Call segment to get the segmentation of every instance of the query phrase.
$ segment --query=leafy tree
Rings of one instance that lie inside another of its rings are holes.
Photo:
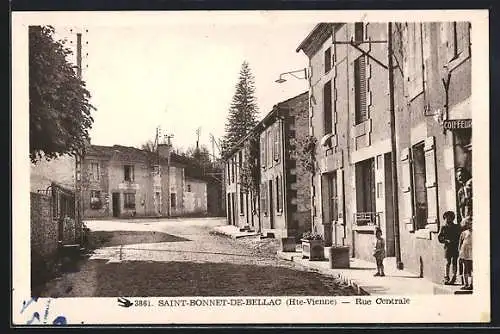
[[[229,112],[225,126],[226,135],[224,136],[222,149],[224,153],[229,149],[248,133],[257,123],[258,107],[254,96],[255,88],[254,78],[251,72],[248,62],[244,61],[241,67],[238,81],[236,86],[236,90],[229,109]]]
[[[85,84],[78,76],[73,65],[66,59],[73,52],[64,46],[64,41],[56,40],[54,36],[54,28],[50,26],[29,26],[29,96],[30,128],[30,159],[34,163],[43,158],[49,160],[65,154],[74,154],[84,149],[89,140],[88,131],[94,122],[90,112],[95,109],[89,102],[90,92],[85,88]]]
[[[152,140],[148,140],[143,144],[141,145],[140,149],[145,151],[148,152],[156,152],[155,144]]]

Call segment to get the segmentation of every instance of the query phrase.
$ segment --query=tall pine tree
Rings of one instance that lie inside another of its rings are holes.
[[[223,142],[223,153],[225,153],[250,131],[257,123],[258,107],[254,96],[255,90],[255,85],[254,78],[251,72],[248,62],[244,61],[241,67],[238,82],[236,86],[236,90],[231,103],[227,120],[225,126],[226,133]]]

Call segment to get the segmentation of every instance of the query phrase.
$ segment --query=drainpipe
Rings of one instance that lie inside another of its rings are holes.
[[[393,215],[395,246],[395,252],[397,268],[401,271],[404,267],[401,258],[400,235],[399,217],[398,184],[397,172],[396,155],[397,157],[396,150],[395,118],[394,79],[393,71],[394,67],[393,62],[392,28],[392,27],[392,22],[388,22],[388,48],[389,92],[390,125],[391,141],[391,163],[392,185]]]

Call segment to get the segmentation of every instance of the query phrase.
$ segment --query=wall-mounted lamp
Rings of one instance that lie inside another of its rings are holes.
[[[290,75],[296,78],[297,79],[307,79],[307,69],[305,68],[303,69],[292,71],[281,73],[278,79],[274,81],[277,83],[283,83],[286,81],[288,81],[283,76]],[[302,74],[303,76],[303,77],[301,76]]]

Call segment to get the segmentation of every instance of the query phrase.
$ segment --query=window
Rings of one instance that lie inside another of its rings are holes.
[[[330,210],[330,222],[338,221],[339,215],[339,209],[338,211],[339,203],[338,192],[337,179],[337,175],[335,171],[334,173],[330,174],[328,178],[328,190]]]
[[[415,223],[416,229],[421,229],[426,227],[427,221],[427,212],[428,208],[426,182],[426,167],[425,158],[424,143],[419,143],[421,144],[414,145],[412,149],[412,159],[413,199],[415,210]]]
[[[243,162],[243,158],[242,151],[239,151],[238,156],[238,161],[239,167],[241,170]]]
[[[135,193],[124,193],[124,208],[129,209],[135,209],[136,206],[135,201]]]
[[[332,58],[331,53],[331,47],[329,47],[329,48],[325,50],[324,57],[325,70],[325,74],[329,72],[331,70],[332,66],[331,62]]]
[[[176,193],[171,193],[170,196],[170,205],[172,209],[175,209],[176,207]]]
[[[367,98],[366,75],[366,63],[365,56],[361,56],[354,61],[354,76],[355,110],[355,125],[360,124],[364,122],[368,119],[367,108]]]
[[[93,181],[99,181],[100,177],[100,167],[98,162],[91,162],[90,169],[91,167],[90,175],[90,179]]]
[[[278,176],[276,176],[276,211],[278,212],[282,212],[283,210],[283,203],[282,194],[283,192],[282,177]]]
[[[191,192],[191,185],[189,184],[187,184],[187,192]]]
[[[274,141],[273,137],[273,133],[272,129],[270,130],[269,130],[267,135],[268,141],[267,149],[268,157],[267,156],[268,167],[272,167],[273,163],[273,156],[274,152],[273,151],[273,141]]]
[[[324,135],[332,133],[332,92],[331,81],[329,81],[324,85],[323,92],[323,102],[324,110],[323,109],[324,116],[323,114],[324,122]]]
[[[100,209],[102,206],[101,198],[101,194],[100,191],[96,190],[91,190],[90,195],[90,205],[91,209]]]
[[[356,206],[357,214],[356,221],[357,225],[368,224],[372,224],[376,223],[375,190],[375,172],[374,159],[372,158],[355,164],[356,182]]]
[[[265,168],[267,164],[266,161],[266,145],[265,132],[263,132],[260,139],[260,161],[261,159],[260,163],[262,168]]]
[[[242,191],[240,191],[239,198],[239,207],[240,215],[244,215],[244,192]]]
[[[235,161],[234,157],[230,159],[231,167],[231,182],[234,183],[235,179]]]
[[[134,166],[132,165],[125,165],[124,168],[124,180],[127,181],[134,181]]]
[[[281,146],[281,130],[280,125],[278,122],[275,126],[274,131],[274,159],[275,161],[279,161],[280,160]]]

